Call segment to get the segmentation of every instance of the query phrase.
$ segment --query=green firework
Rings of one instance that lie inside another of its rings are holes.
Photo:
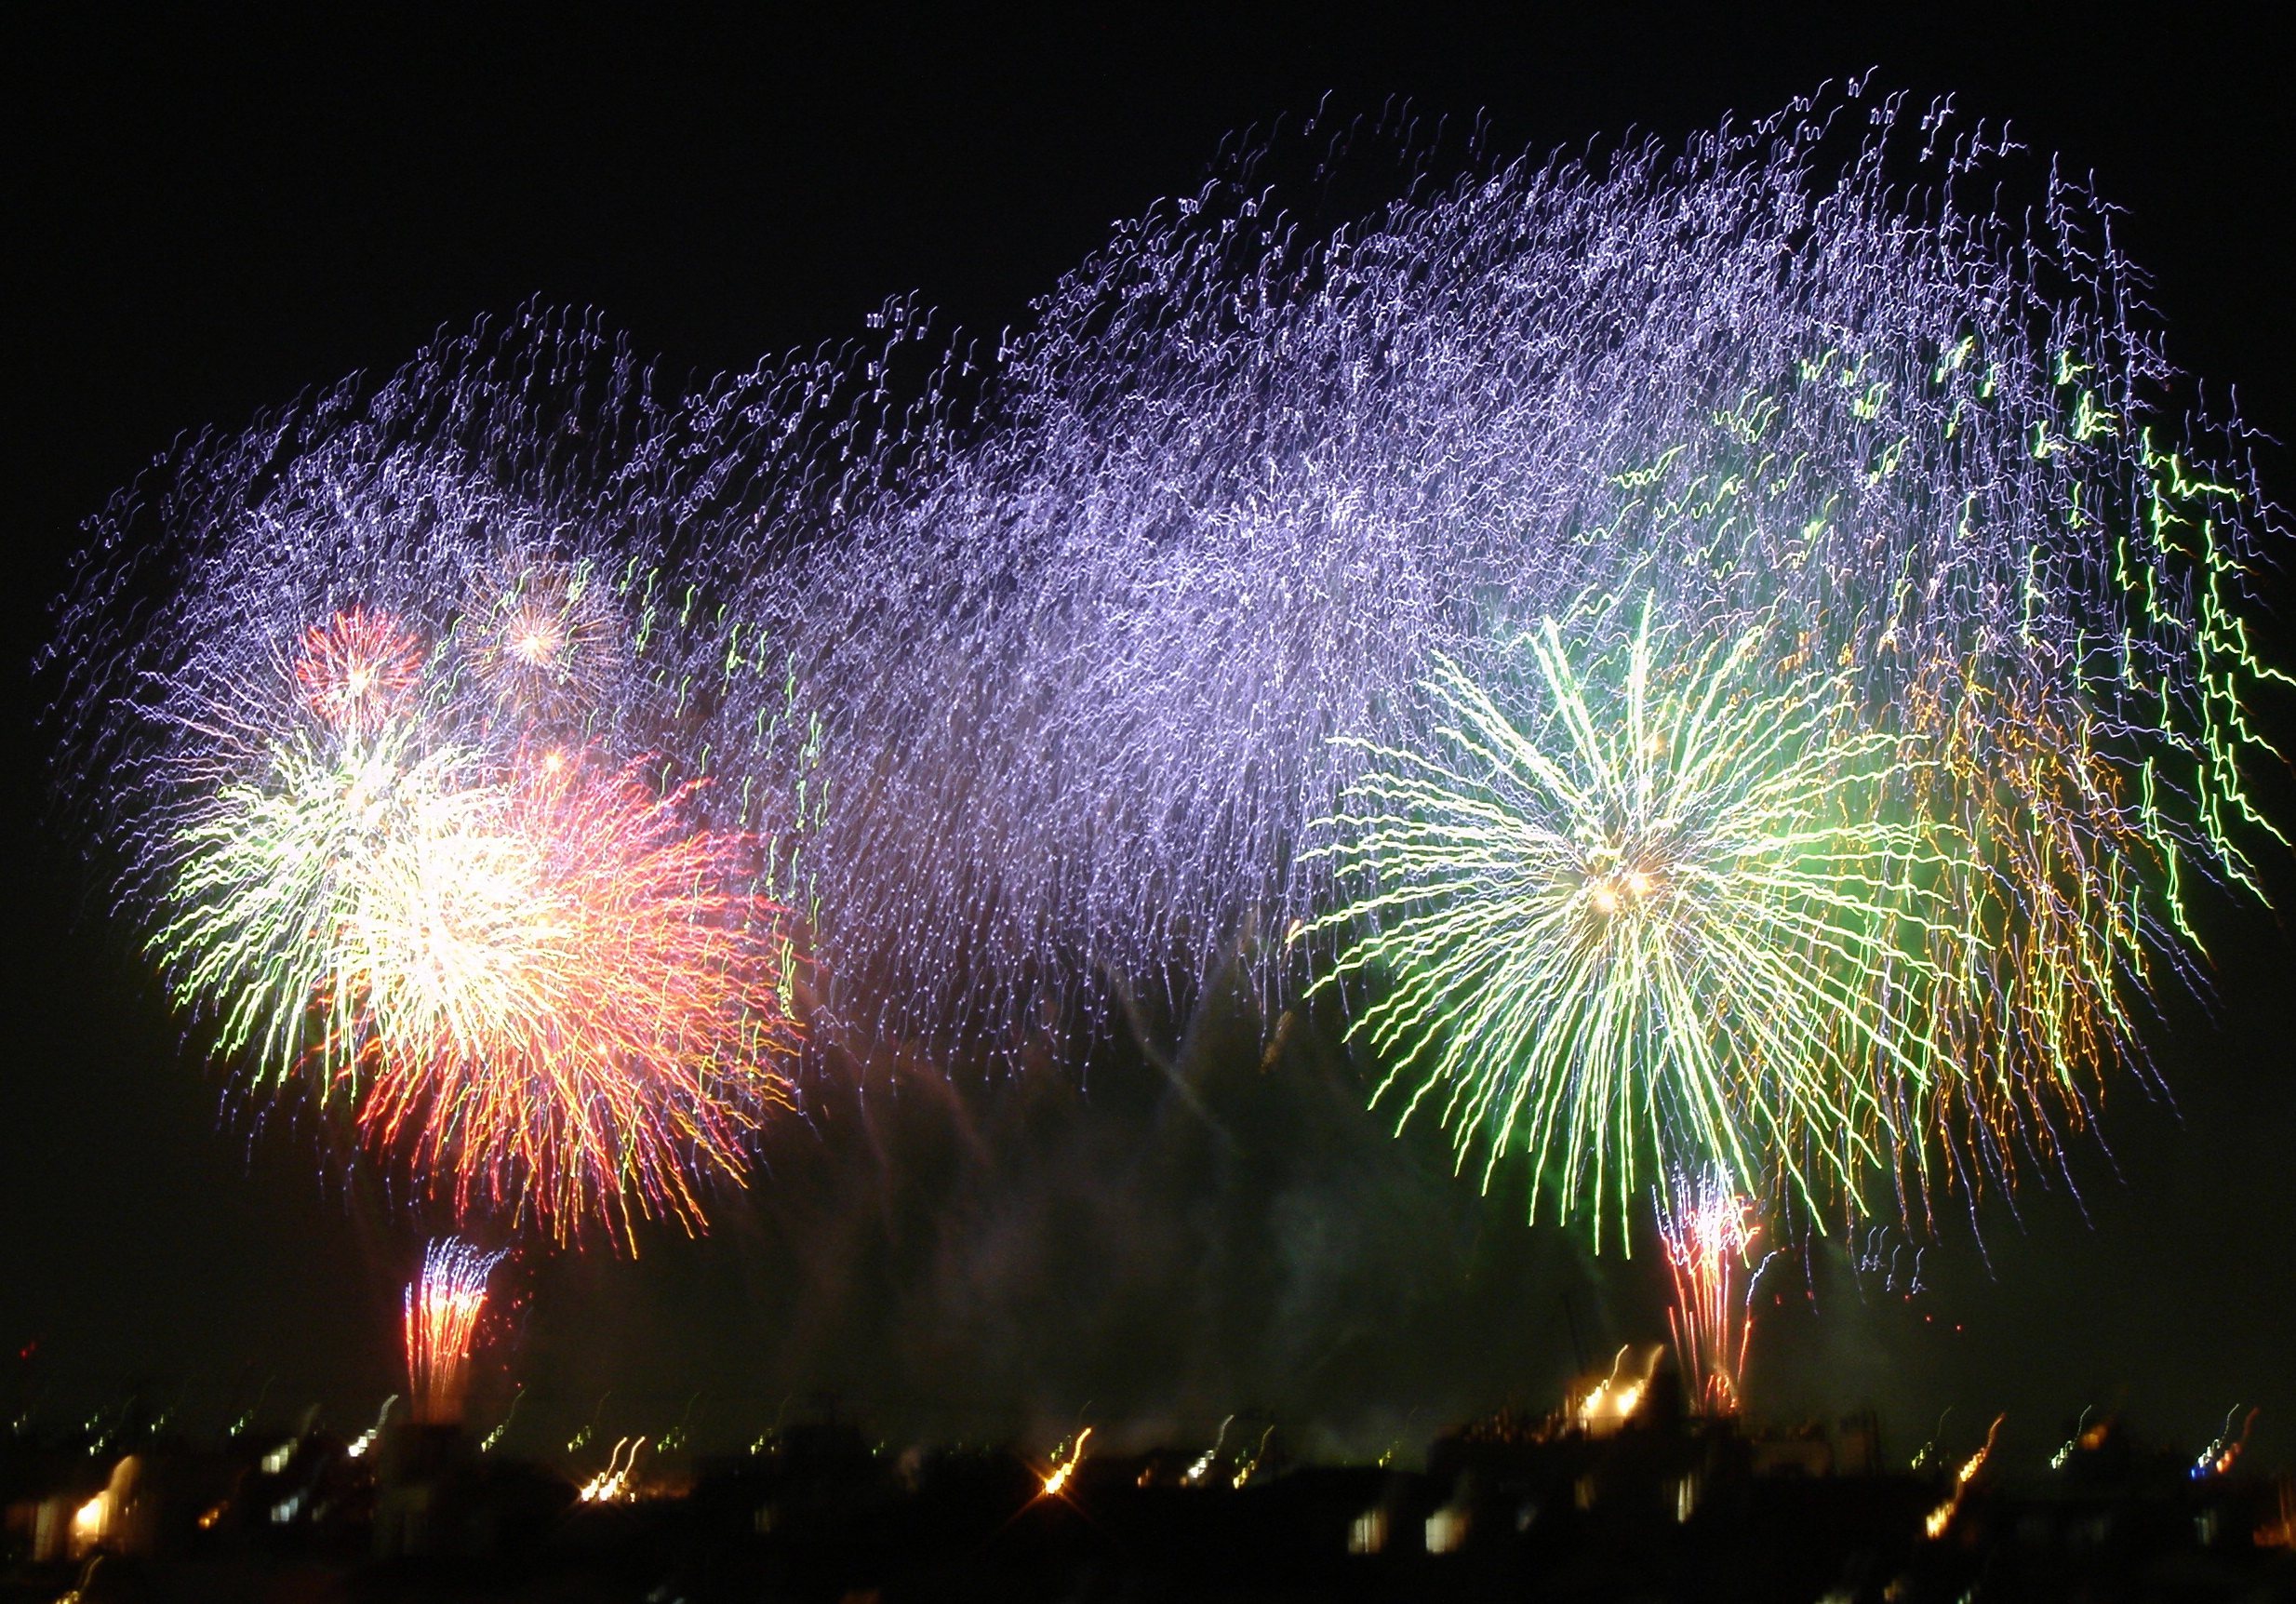
[[[148,942],[179,1006],[208,1012],[217,1019],[220,1052],[250,1057],[259,1079],[278,1085],[300,1073],[314,1073],[324,1084],[354,1064],[356,996],[339,952],[344,930],[358,922],[373,860],[386,847],[418,831],[456,795],[448,782],[457,754],[415,755],[407,724],[390,720],[370,735],[343,739],[302,729],[273,742],[256,777],[224,785],[203,802],[175,834],[167,920]]]
[[[1815,674],[1779,673],[1764,657],[1765,629],[1700,645],[1653,624],[1647,606],[1631,638],[1574,661],[1552,620],[1530,642],[1546,714],[1528,728],[1448,660],[1425,685],[1444,720],[1427,752],[1371,748],[1371,769],[1347,791],[1327,853],[1357,898],[1298,934],[1339,928],[1352,938],[1316,991],[1375,969],[1387,983],[1352,1026],[1391,1066],[1373,1101],[1403,1092],[1398,1125],[1433,1098],[1464,1163],[1479,1142],[1487,1187],[1502,1155],[1520,1149],[1532,1165],[1532,1218],[1548,1197],[1560,1218],[1591,1211],[1596,1239],[1637,1200],[1647,1164],[1714,1164],[1748,1189],[1774,1171],[1806,1197],[1823,1182],[1850,1186],[1901,1145],[1903,1116],[1876,1087],[1926,1083],[1933,1071],[1902,1018],[1929,1011],[1956,926],[1944,893],[1961,841],[1937,824],[1890,815],[1889,796],[1923,761],[1906,740],[1860,727],[1843,684]]]

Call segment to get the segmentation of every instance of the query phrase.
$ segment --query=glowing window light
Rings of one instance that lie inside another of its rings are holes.
[[[2007,1416],[1997,1414],[1990,1426],[1984,1443],[1974,1455],[1962,1465],[1956,1474],[1952,1492],[1947,1501],[1929,1513],[1925,1521],[1925,1533],[1933,1541],[1942,1536],[1959,1509],[1970,1483],[1985,1464],[1993,1449],[1999,1427]]]
[[[1470,1511],[1454,1505],[1447,1505],[1429,1515],[1424,1524],[1424,1540],[1426,1550],[1430,1555],[1448,1555],[1458,1551],[1464,1542],[1470,1524]]]
[[[630,1479],[639,1452],[647,1439],[642,1435],[634,1441],[626,1437],[618,1440],[610,1455],[607,1467],[582,1486],[578,1496],[582,1503],[627,1502],[631,1497]],[[627,1461],[622,1456],[625,1446],[628,1450]]]
[[[1371,1555],[1382,1552],[1387,1543],[1389,1520],[1388,1512],[1382,1508],[1374,1508],[1360,1514],[1350,1525],[1347,1551],[1355,1555]]]
[[[1042,1496],[1060,1497],[1084,1456],[1086,1443],[1094,1428],[1087,1427],[1076,1438],[1068,1457],[1042,1477],[1043,1482]]]

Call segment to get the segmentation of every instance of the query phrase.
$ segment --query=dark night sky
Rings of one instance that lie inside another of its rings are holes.
[[[1557,20],[1396,7],[1369,30],[1262,10],[1217,25],[1112,7],[1039,31],[846,8],[836,27],[714,33],[579,10],[519,32],[463,20],[145,27],[78,9],[16,7],[0,40],[5,85],[5,611],[0,613],[7,850],[0,865],[0,1342],[38,1346],[11,1383],[57,1408],[91,1406],[137,1383],[207,1425],[256,1401],[281,1417],[317,1398],[345,1425],[394,1384],[395,1294],[414,1235],[366,1227],[321,1181],[309,1137],[229,1110],[217,1075],[188,1056],[125,943],[38,819],[44,749],[26,669],[84,517],[180,431],[223,424],[356,368],[391,368],[434,329],[539,297],[596,309],[675,373],[750,367],[764,354],[851,336],[884,296],[914,288],[966,326],[993,331],[1128,214],[1194,183],[1224,132],[1337,98],[1368,110],[1404,95],[1430,115],[1492,114],[1502,149],[1573,143],[1634,127],[1677,135],[1869,66],[1921,97],[1942,91],[2098,175],[2156,285],[2176,355],[2280,437],[2296,437],[2289,244],[2296,176],[2291,41],[2187,6],[2138,32],[2076,7],[1872,9],[1849,30],[1675,19],[1609,4]],[[1519,1187],[1479,1200],[1429,1140],[1391,1141],[1330,1051],[1260,1075],[1252,1023],[1212,1009],[1189,1061],[1207,1119],[1125,1053],[1094,1067],[1088,1096],[1061,1074],[958,1092],[919,1078],[822,1094],[812,1121],[774,1134],[758,1182],[706,1243],[650,1237],[639,1264],[527,1253],[512,1276],[527,1298],[505,1363],[530,1385],[524,1446],[540,1451],[594,1411],[606,1430],[660,1430],[688,1406],[705,1444],[751,1437],[786,1398],[830,1388],[888,1432],[1052,1433],[1078,1418],[1189,1431],[1235,1408],[1271,1408],[1308,1441],[1370,1449],[1509,1398],[1544,1406],[1570,1366],[1571,1345],[1662,1336],[1651,1258],[1601,1260],[1522,1222]],[[2215,1013],[2179,1004],[2157,1043],[2175,1106],[2116,1085],[2102,1147],[2082,1148],[2082,1196],[2036,1188],[1982,1223],[1944,1221],[1910,1303],[1816,1250],[1814,1308],[1795,1266],[1758,1338],[1755,1400],[1779,1412],[1878,1403],[1902,1451],[1950,1404],[1955,1442],[2002,1408],[2028,1461],[2082,1405],[2122,1406],[2138,1429],[2194,1446],[2235,1402],[2263,1403],[2259,1450],[2296,1461],[2296,1087],[2288,937],[2269,916],[2217,908]],[[2296,498],[2285,456],[2265,464],[2281,501]]]

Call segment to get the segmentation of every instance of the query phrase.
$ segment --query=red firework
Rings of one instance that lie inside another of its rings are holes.
[[[478,1322],[487,1300],[488,1276],[505,1255],[486,1253],[454,1237],[443,1237],[429,1243],[420,1271],[406,1290],[404,1299],[404,1334],[414,1417],[419,1424],[453,1424],[461,1420]]]
[[[420,675],[420,643],[387,615],[353,608],[306,630],[293,675],[311,710],[324,722],[353,738],[369,732],[401,711]]]
[[[698,1176],[740,1174],[746,1140],[771,1107],[789,1103],[789,1081],[775,1067],[797,1036],[785,996],[793,960],[779,909],[748,890],[755,848],[746,836],[692,831],[683,818],[689,787],[656,795],[634,767],[602,772],[577,752],[522,755],[507,783],[458,800],[369,869],[372,911],[349,936],[368,1036],[360,1120],[377,1144],[403,1155],[463,1212],[505,1210],[530,1217],[563,1241],[594,1220],[625,1242],[636,1217],[667,1214],[695,1230],[706,1223]]]

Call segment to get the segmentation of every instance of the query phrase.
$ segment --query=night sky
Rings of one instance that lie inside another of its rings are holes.
[[[2135,32],[2076,7],[1907,8],[1845,32],[1676,20],[1606,4],[1588,21],[1427,20],[1407,7],[1368,31],[1261,12],[1242,27],[1113,9],[1037,32],[855,10],[832,31],[659,32],[584,11],[523,32],[474,32],[464,20],[151,29],[61,8],[15,8],[0,38],[5,87],[5,611],[0,638],[7,851],[0,859],[0,1327],[19,1394],[54,1416],[142,1394],[203,1431],[250,1409],[355,1429],[398,1381],[396,1297],[420,1240],[405,1221],[360,1215],[325,1178],[309,1129],[239,1107],[173,1022],[71,845],[40,823],[50,753],[28,669],[85,517],[181,431],[240,427],[256,410],[361,368],[389,371],[435,330],[541,300],[595,309],[674,380],[854,336],[886,296],[913,289],[958,325],[992,335],[1128,214],[1194,186],[1224,134],[1334,101],[1370,112],[1401,96],[1428,119],[1489,114],[1498,149],[1566,147],[1635,128],[1675,137],[1860,71],[1995,120],[2099,178],[2169,326],[2171,354],[2277,437],[2296,439],[2289,219],[2296,205],[2296,48],[2189,7]],[[1190,1099],[1129,1048],[983,1087],[912,1075],[815,1087],[808,1119],[784,1122],[710,1239],[648,1233],[637,1263],[526,1250],[503,1279],[521,1302],[480,1385],[483,1417],[528,1386],[508,1446],[542,1454],[581,1424],[657,1433],[684,1415],[701,1447],[744,1444],[777,1416],[838,1405],[888,1437],[1048,1437],[1088,1421],[1114,1437],[1190,1437],[1235,1410],[1264,1411],[1319,1451],[1373,1452],[1502,1403],[1549,1408],[1581,1351],[1663,1337],[1660,1264],[1524,1226],[1520,1178],[1479,1198],[1430,1123],[1399,1142],[1363,1110],[1359,1073],[1328,1042],[1261,1073],[1256,1018],[1211,998],[1179,1064]],[[2263,1405],[2256,1452],[2296,1462],[2296,948],[2272,916],[2208,902],[2215,998],[2171,1000],[2155,1049],[2172,1103],[2123,1077],[2064,1183],[1940,1224],[1921,1257],[1855,1275],[1839,1237],[1771,1272],[1750,1383],[1756,1410],[1783,1418],[1877,1406],[1894,1454],[1911,1452],[1948,1406],[1947,1442],[1967,1446],[2004,1409],[2011,1450],[2035,1465],[2085,1405],[2118,1410],[2142,1435],[2196,1449],[2233,1405]],[[2263,460],[2279,501],[2296,499],[2296,462]],[[2296,907],[2296,865],[2279,853],[2276,901]]]

